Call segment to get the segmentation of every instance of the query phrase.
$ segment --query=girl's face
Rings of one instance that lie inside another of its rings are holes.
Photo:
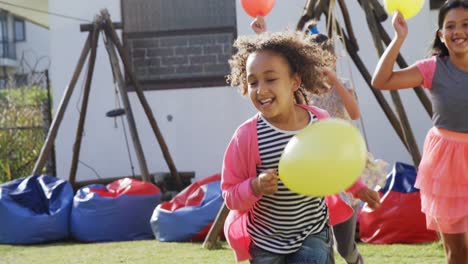
[[[300,77],[296,74],[291,74],[291,70],[287,61],[283,56],[271,51],[261,51],[249,55],[246,64],[246,68],[248,91],[249,96],[255,107],[262,115],[266,119],[273,124],[280,123],[288,118],[288,117],[294,109],[294,93],[298,88],[300,84]]]
[[[443,24],[443,28],[438,33],[440,39],[446,46],[449,51],[450,55],[461,55],[466,56],[468,53],[468,9],[460,7],[448,11]]]

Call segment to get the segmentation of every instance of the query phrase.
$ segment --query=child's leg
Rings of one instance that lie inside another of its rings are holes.
[[[310,263],[329,264],[334,264],[333,247],[333,238],[331,230],[329,226],[326,226],[320,233],[316,234],[310,235],[305,239],[301,248],[295,253],[288,255],[286,260],[288,264]]]
[[[468,232],[458,234],[450,234],[442,233],[442,237],[445,251],[446,255],[447,263],[449,264],[468,263]]]
[[[360,256],[355,241],[356,222],[357,214],[357,210],[355,210],[351,218],[344,222],[333,226],[333,231],[336,241],[338,254],[339,253],[347,263],[357,263]]]
[[[251,243],[249,249],[250,254],[252,258],[249,263],[256,264],[286,264],[286,259],[285,255],[281,255],[269,252],[262,249],[258,247],[252,242]]]

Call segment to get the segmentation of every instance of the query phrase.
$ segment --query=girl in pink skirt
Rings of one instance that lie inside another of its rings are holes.
[[[373,77],[372,84],[376,89],[392,90],[415,87],[421,84],[430,91],[433,108],[433,119],[434,127],[429,131],[424,144],[423,156],[419,167],[416,187],[420,189],[421,197],[421,207],[426,216],[427,228],[441,232],[446,255],[447,263],[468,263],[468,0],[449,0],[444,3],[439,12],[438,27],[433,46],[433,57],[419,61],[409,67],[399,70],[392,70],[400,49],[407,35],[408,31],[406,22],[400,13],[396,12],[392,21],[396,34],[394,38],[380,59]]]

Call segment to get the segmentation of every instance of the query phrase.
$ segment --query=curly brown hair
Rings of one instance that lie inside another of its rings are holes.
[[[301,78],[302,83],[300,88],[295,96],[298,103],[305,103],[298,98],[302,97],[306,97],[305,94],[321,94],[328,91],[329,87],[320,71],[321,67],[331,67],[335,60],[335,56],[327,50],[322,49],[321,45],[311,40],[310,36],[300,32],[284,31],[273,33],[264,33],[259,35],[245,36],[241,36],[235,41],[234,46],[237,50],[237,53],[233,55],[229,62],[231,69],[230,74],[226,76],[228,83],[233,87],[238,87],[242,95],[247,95],[246,62],[249,56],[254,53],[262,51],[272,51],[282,56],[287,60],[290,67],[291,75],[298,74]],[[304,98],[306,103],[308,98]]]
[[[322,49],[326,50],[333,54],[335,54],[335,49],[333,41],[327,36],[323,34],[319,33],[320,34],[312,34],[311,36],[311,40],[320,45]]]

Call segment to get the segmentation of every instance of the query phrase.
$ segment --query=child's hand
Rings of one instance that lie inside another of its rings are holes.
[[[402,38],[402,39],[406,38],[406,37],[408,33],[408,27],[406,21],[403,16],[400,12],[396,11],[393,15],[392,22],[393,28],[395,29],[396,35],[398,38]]]
[[[361,189],[356,193],[356,197],[362,201],[366,202],[371,209],[374,210],[380,207],[381,203],[380,202],[380,197],[377,191],[375,191],[367,187],[365,187]]]
[[[269,195],[273,194],[277,191],[278,187],[278,176],[276,170],[270,169],[263,172],[256,178],[251,181],[251,185],[253,190],[256,195]]]
[[[266,25],[266,21],[265,23],[264,17],[259,15],[252,21],[250,25],[252,29],[256,34],[260,34],[266,32],[267,30]]]

